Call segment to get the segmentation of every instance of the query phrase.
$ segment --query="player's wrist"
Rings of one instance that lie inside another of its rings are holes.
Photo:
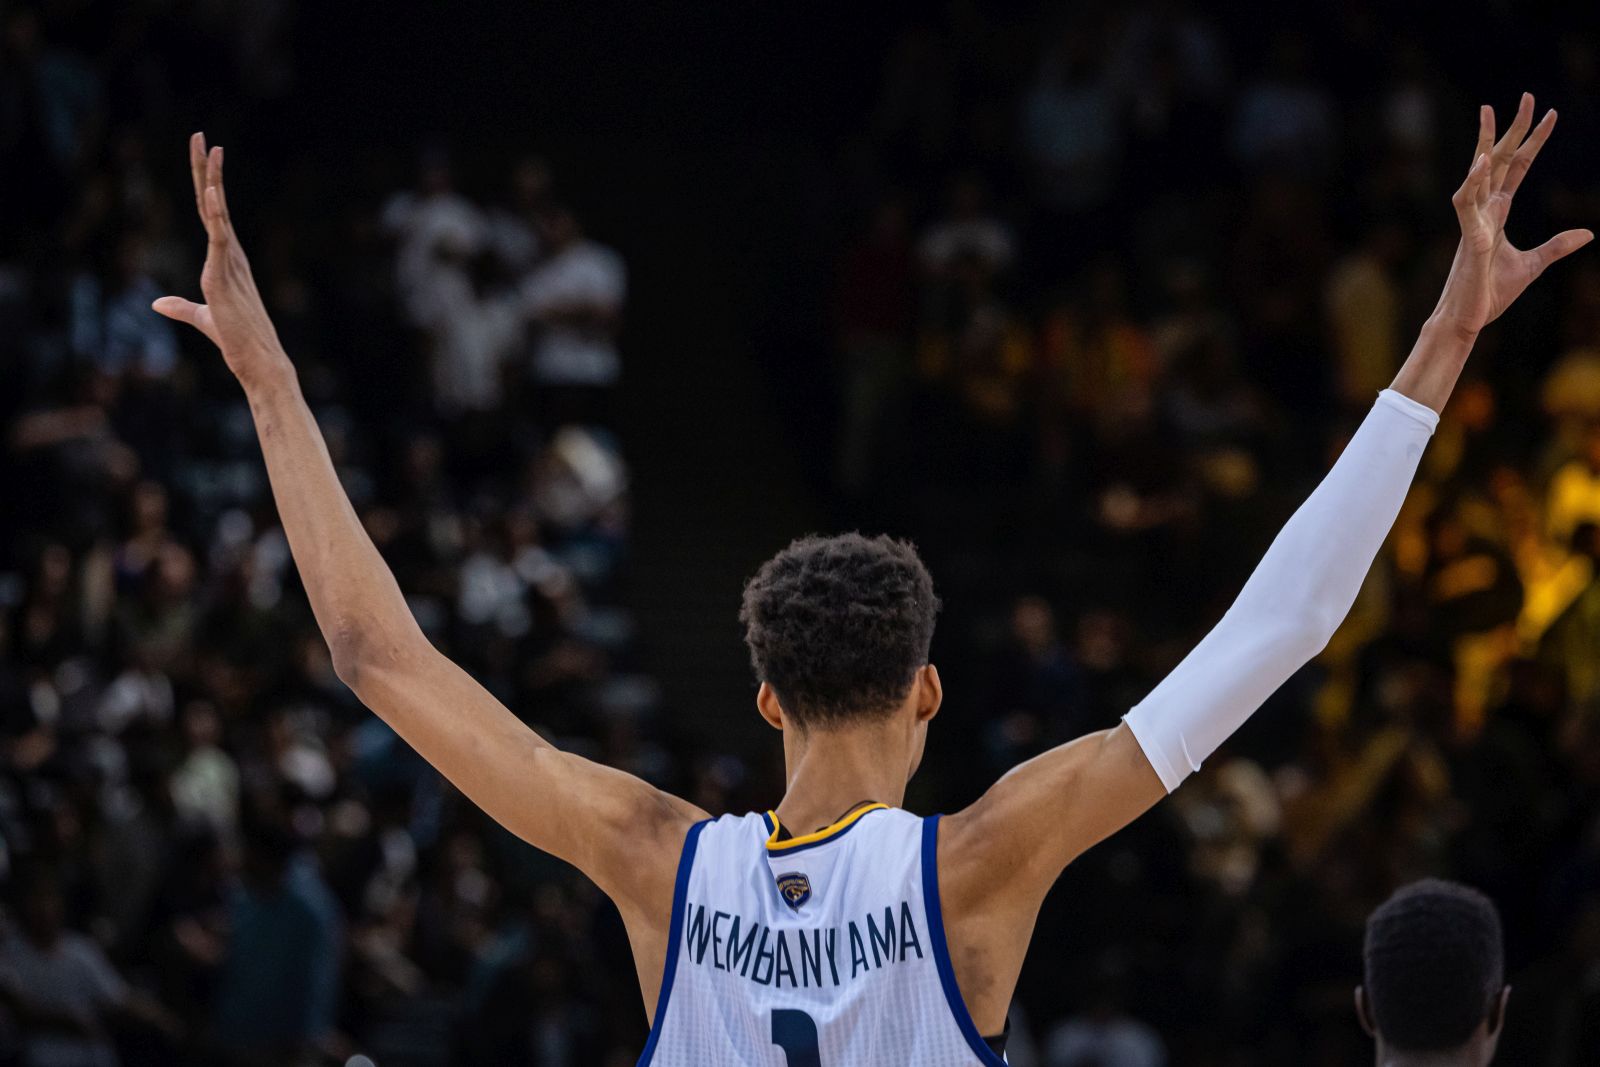
[[[1460,317],[1441,309],[1435,311],[1425,322],[1420,332],[1417,349],[1437,358],[1452,359],[1463,362],[1467,359],[1479,335],[1479,328],[1472,326]]]
[[[244,353],[225,352],[227,362],[250,399],[263,398],[282,392],[298,392],[298,379],[293,363],[280,348],[265,348]]]

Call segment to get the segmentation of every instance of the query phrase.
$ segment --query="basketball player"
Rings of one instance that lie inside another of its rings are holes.
[[[1506,135],[1496,143],[1492,110],[1482,109],[1476,159],[1453,200],[1462,236],[1443,294],[1391,389],[1384,391],[1327,478],[1286,526],[1217,628],[1117,727],[1066,744],[1013,770],[966,811],[924,819],[898,808],[942,698],[940,675],[927,658],[937,605],[930,578],[909,544],[855,536],[799,540],[763,566],[746,588],[742,616],[759,684],[757,710],[783,737],[788,789],[772,812],[716,818],[635,778],[552,747],[429,644],[347,499],[235,238],[223,185],[223,153],[195,135],[190,150],[195,195],[210,243],[200,283],[206,304],[163,296],[155,310],[196,327],[217,344],[250,403],[282,522],[340,678],[472,801],[525,841],[579,867],[615,902],[625,920],[652,1029],[642,1062],[664,1067],[813,1067],[1001,1064],[1009,1004],[1041,901],[1066,864],[1171,792],[1328,639],[1347,611],[1405,496],[1420,456],[1477,336],[1548,266],[1593,238],[1571,230],[1528,252],[1513,247],[1502,232],[1513,196],[1556,121],[1552,111],[1534,128],[1532,98],[1525,95]]]
[[[1355,991],[1356,1010],[1362,1026],[1375,1039],[1377,1067],[1484,1067],[1494,1060],[1511,988],[1504,983],[1504,953],[1501,920],[1495,905],[1481,893],[1462,885],[1430,878],[1401,888],[1373,912],[1366,926],[1364,954],[1365,983]]]

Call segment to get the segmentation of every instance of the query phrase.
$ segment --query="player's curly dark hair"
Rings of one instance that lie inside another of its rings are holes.
[[[1399,889],[1372,913],[1366,927],[1364,954],[1366,996],[1376,1030],[1396,1049],[1411,1052],[1440,1052],[1462,1048],[1485,1019],[1504,984],[1504,954],[1501,921],[1495,905],[1481,893],[1464,885],[1428,878]]]
[[[882,535],[869,538],[853,532],[831,537],[808,536],[796,540],[762,566],[744,587],[740,618],[755,674],[774,689],[787,715],[801,727],[834,725],[887,714],[904,698],[917,670],[927,663],[939,603],[930,575],[911,543]]]

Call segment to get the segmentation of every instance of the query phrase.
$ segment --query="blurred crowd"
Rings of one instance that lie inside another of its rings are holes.
[[[461,799],[336,682],[278,528],[244,400],[211,350],[146,309],[160,293],[194,294],[200,249],[179,156],[196,96],[231,101],[222,124],[269,131],[297,77],[293,3],[48,2],[0,11],[0,620],[0,1064],[312,1063],[631,1064],[645,1036],[634,969],[618,915],[575,873],[509,838]],[[945,809],[1042,747],[1115,722],[1203,632],[1399,364],[1434,299],[1455,243],[1448,197],[1469,163],[1478,94],[1508,112],[1516,90],[1446,64],[1398,20],[1357,3],[1296,27],[1161,0],[1070,12],[951,3],[892,32],[875,99],[829,161],[837,199],[836,297],[822,313],[835,325],[832,489],[842,517],[917,538],[948,604],[937,649],[952,695],[912,802]],[[1173,801],[1073,866],[1046,907],[1018,995],[1009,1060],[1021,1067],[1344,1064],[1366,1056],[1350,1007],[1363,916],[1401,880],[1437,872],[1486,888],[1506,911],[1514,993],[1504,1062],[1572,1067],[1600,1048],[1600,263],[1583,254],[1556,270],[1482,340],[1389,546],[1335,642]],[[629,612],[629,462],[617,443],[627,275],[620,255],[587,235],[557,167],[532,151],[461,164],[443,140],[397,149],[394,172],[322,158],[264,165],[240,222],[256,273],[354,503],[432,639],[546,736],[680,792],[714,813],[771,803],[775,782],[664,714]],[[1563,115],[1513,214],[1517,240],[1600,219],[1600,37],[1575,29],[1548,42],[1546,103]]]
[[[1198,4],[1153,3],[1007,15],[956,3],[898,35],[874,107],[839,159],[841,214],[852,220],[836,256],[837,486],[847,504],[919,540],[949,605],[941,659],[947,678],[984,677],[987,696],[967,706],[954,688],[949,711],[985,760],[963,769],[972,791],[1045,747],[1115,723],[1218,617],[1276,531],[1398,368],[1438,295],[1458,238],[1449,198],[1470,164],[1477,103],[1495,103],[1503,130],[1521,89],[1454,68],[1409,36],[1404,16],[1361,5],[1292,23],[1210,15]],[[1212,1063],[1355,1063],[1366,1057],[1348,1014],[1363,915],[1401,881],[1437,873],[1485,887],[1508,913],[1516,993],[1506,1063],[1588,1063],[1600,1046],[1600,259],[1587,254],[1555,272],[1480,341],[1389,544],[1333,644],[1155,817],[1070,869],[1044,916],[1019,996],[1050,1067]],[[1539,106],[1559,108],[1561,122],[1511,213],[1518,243],[1600,219],[1600,38],[1576,27],[1546,42]]]
[[[379,1063],[632,1063],[644,1035],[635,977],[620,920],[575,873],[511,839],[465,803],[335,680],[276,519],[246,404],[213,351],[148,310],[155,295],[195,292],[202,249],[181,167],[187,77],[262,111],[294,82],[294,56],[275,32],[293,12],[290,4],[102,6],[62,1],[0,12],[0,180],[8,207],[0,221],[0,395],[0,823],[0,1063],[31,1066],[340,1063],[358,1050]],[[239,219],[261,283],[351,498],[431,637],[514,709],[536,709],[545,736],[668,785],[681,786],[676,758],[652,739],[659,694],[635,663],[635,623],[627,605],[629,467],[616,442],[613,407],[627,274],[619,255],[589,238],[540,157],[514,157],[472,197],[458,190],[447,145],[423,144],[406,188],[330,216],[307,206],[319,188],[285,172]],[[224,60],[206,72],[173,58],[188,47]]]

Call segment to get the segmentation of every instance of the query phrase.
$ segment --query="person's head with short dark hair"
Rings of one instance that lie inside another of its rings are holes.
[[[755,674],[761,684],[757,707],[773,726],[805,733],[888,723],[903,715],[918,735],[912,764],[921,756],[920,732],[937,710],[941,694],[937,675],[928,658],[939,603],[929,573],[911,543],[886,536],[867,537],[854,532],[830,537],[809,536],[797,540],[765,563],[745,586],[740,617]]]
[[[1364,949],[1364,984],[1356,989],[1356,1010],[1364,1028],[1377,1040],[1378,1064],[1483,1065],[1492,1060],[1501,1030],[1509,987],[1504,984],[1504,952],[1501,919],[1493,902],[1475,889],[1443,880],[1428,879],[1402,887],[1374,911],[1367,922]]]

